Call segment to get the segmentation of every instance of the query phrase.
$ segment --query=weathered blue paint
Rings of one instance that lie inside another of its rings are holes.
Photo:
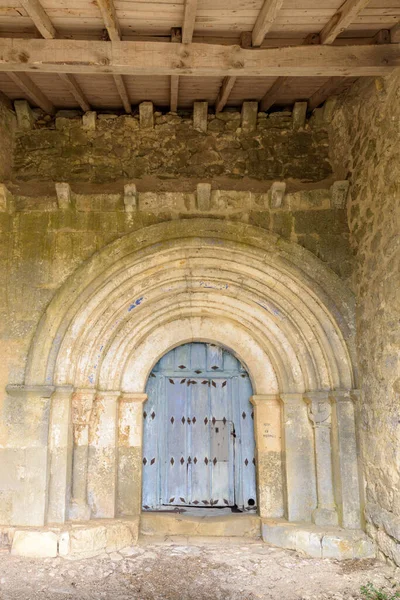
[[[154,509],[166,505],[217,506],[237,506],[241,508],[254,508],[256,503],[255,449],[253,423],[253,410],[249,400],[252,393],[252,386],[246,370],[232,354],[216,345],[201,343],[192,343],[178,347],[161,358],[150,375],[146,389],[148,400],[144,407],[143,482],[143,508]]]
[[[141,297],[137,299],[129,306],[128,311],[129,312],[130,312],[135,308],[141,304],[144,299],[144,297]]]

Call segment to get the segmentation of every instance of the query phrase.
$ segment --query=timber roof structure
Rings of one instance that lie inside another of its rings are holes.
[[[140,102],[148,100],[166,110],[190,109],[196,100],[206,101],[219,112],[226,106],[236,107],[246,100],[257,100],[261,110],[268,110],[273,106],[287,106],[296,101],[307,101],[310,110],[320,105],[329,95],[339,92],[359,77],[383,75],[400,66],[400,0],[0,0],[0,91],[12,100],[23,98],[51,114],[60,108],[132,111]]]

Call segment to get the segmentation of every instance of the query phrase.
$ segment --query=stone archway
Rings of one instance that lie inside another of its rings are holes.
[[[113,517],[117,514],[134,515],[140,512],[141,415],[146,381],[152,367],[163,354],[180,344],[196,340],[221,343],[238,356],[250,372],[254,389],[260,514],[265,517],[286,517],[293,521],[340,522],[343,526],[360,527],[357,461],[355,450],[354,417],[350,393],[355,388],[352,296],[340,280],[309,252],[255,227],[210,219],[196,219],[151,226],[115,241],[81,266],[60,290],[44,314],[31,347],[23,392],[27,399],[51,395],[50,450],[50,487],[46,489],[47,473],[43,474],[42,494],[36,498],[38,521],[63,522],[66,518]],[[74,454],[72,480],[73,503],[70,507],[71,472],[69,420],[74,423]],[[351,469],[346,469],[338,451],[332,461],[332,444],[350,457]]]

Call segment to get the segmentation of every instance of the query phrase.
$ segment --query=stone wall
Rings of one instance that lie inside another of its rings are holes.
[[[266,113],[255,113],[255,131],[247,131],[242,125],[240,112],[224,112],[217,115],[208,115],[207,132],[194,129],[192,116],[165,115],[155,112],[154,127],[140,126],[139,116],[98,115],[98,119],[67,118],[59,116],[52,120],[37,120],[33,130],[18,132],[16,141],[14,179],[18,181],[41,180],[102,183],[125,179],[130,180],[150,176],[170,180],[186,178],[208,178],[227,177],[236,180],[246,177],[256,180],[293,179],[312,182],[324,180],[332,174],[328,156],[327,131],[322,127],[308,125],[304,128],[294,128],[291,112],[272,113],[268,117]]]
[[[386,79],[361,80],[338,100],[332,123],[331,140],[332,159],[341,178],[348,177],[351,183],[348,205],[348,217],[352,246],[356,256],[356,267],[352,282],[358,298],[357,329],[359,362],[362,392],[360,403],[359,432],[362,444],[362,457],[366,483],[366,515],[368,531],[376,541],[382,553],[390,560],[400,566],[400,310],[400,76],[396,74]]]
[[[0,94],[0,163],[0,181],[4,181],[10,178],[11,174],[13,158],[14,137],[16,126],[16,119],[11,107],[11,103]]]

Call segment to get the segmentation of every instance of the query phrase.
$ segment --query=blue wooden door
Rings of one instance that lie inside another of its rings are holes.
[[[237,506],[242,509],[256,507],[256,491],[253,412],[249,399],[252,394],[252,387],[247,373],[239,361],[227,351],[213,344],[191,343],[179,347],[166,354],[157,364],[150,375],[147,386],[148,399],[144,407],[143,475],[143,508],[152,510],[170,505],[207,506]]]

